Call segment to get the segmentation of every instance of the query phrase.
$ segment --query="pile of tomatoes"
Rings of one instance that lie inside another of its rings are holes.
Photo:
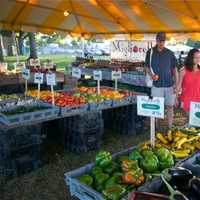
[[[55,105],[60,107],[71,106],[75,106],[83,104],[87,103],[86,102],[86,101],[85,97],[82,96],[78,97],[74,97],[72,94],[68,93],[58,93],[60,94],[55,97]],[[52,98],[53,97],[49,96],[44,99],[43,100],[51,104],[52,104]]]

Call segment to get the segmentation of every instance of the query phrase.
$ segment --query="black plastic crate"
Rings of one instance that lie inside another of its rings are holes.
[[[16,164],[15,160],[11,159],[3,159],[5,160],[1,160],[0,163],[0,176],[15,176],[17,175]]]
[[[35,160],[29,155],[25,155],[21,157],[16,159],[16,166],[17,174],[19,175],[24,174],[30,172],[35,169],[36,169],[41,166],[41,164],[40,160]]]
[[[99,128],[94,129],[87,132],[72,132],[69,136],[67,142],[67,148],[71,151],[80,153],[82,152],[86,152],[91,150],[95,150],[100,148],[102,142],[103,130],[104,130],[103,127],[99,127]]]

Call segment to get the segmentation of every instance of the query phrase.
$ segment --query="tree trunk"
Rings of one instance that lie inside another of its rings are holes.
[[[7,55],[9,56],[13,56],[13,43],[14,43],[13,39],[12,34],[8,36],[7,39]]]
[[[33,33],[28,33],[29,39],[30,49],[30,53],[29,60],[31,58],[36,59],[37,57],[36,43],[35,38],[35,34]]]
[[[18,41],[19,55],[24,55],[24,49],[23,51],[24,47],[24,40],[25,36],[24,38],[25,33],[21,31],[19,33]]]
[[[2,36],[0,34],[0,62],[4,62],[3,51],[2,40]]]

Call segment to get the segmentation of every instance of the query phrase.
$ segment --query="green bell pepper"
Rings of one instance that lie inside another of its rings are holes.
[[[119,168],[120,170],[120,165],[114,162],[112,162],[112,163],[104,168],[103,169],[104,172],[110,174],[111,174],[118,170]]]
[[[116,179],[115,177],[112,177],[108,179],[105,184],[105,189],[106,189],[113,186],[113,185],[117,184]]]
[[[113,175],[114,179],[115,177],[116,183],[122,183],[122,179],[123,173],[121,172],[115,172]]]
[[[142,152],[142,156],[145,156],[143,157],[148,156],[152,156],[156,154],[152,151],[148,150],[145,150]]]
[[[172,155],[170,153],[165,161],[160,161],[160,168],[163,169],[169,168],[173,166],[174,166],[174,159]]]
[[[96,184],[98,185],[102,185],[109,177],[109,175],[104,173],[98,173],[100,174],[96,174],[95,179]]]
[[[112,157],[110,153],[105,151],[100,151],[96,156],[96,164],[101,167],[105,167],[109,165],[112,161]]]
[[[92,172],[93,176],[96,176],[96,174],[103,173],[103,172],[102,168],[98,167],[99,166],[95,166],[92,168]]]
[[[93,183],[93,179],[90,175],[86,174],[83,175],[79,178],[80,182],[86,185],[91,187]]]
[[[138,160],[138,161],[142,159],[143,159],[143,158],[139,151],[137,150],[132,151],[129,155],[129,159],[132,160]]]
[[[120,200],[123,195],[124,195],[126,191],[125,188],[120,185],[116,184],[117,185],[113,185],[113,186],[108,188],[104,190],[103,191],[103,195],[104,195],[106,199],[111,200]]]
[[[142,161],[141,159],[140,165],[143,170],[147,173],[153,173],[158,170],[159,166],[159,161],[155,154],[149,153],[150,154],[145,154],[144,158],[143,159]]]
[[[156,154],[159,160],[160,164],[160,168],[163,169],[168,168],[174,165],[174,161],[173,157],[168,149],[164,148],[161,148],[157,150]]]

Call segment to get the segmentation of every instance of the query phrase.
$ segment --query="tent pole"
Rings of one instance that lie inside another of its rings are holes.
[[[85,39],[82,35],[81,37],[82,45],[82,57],[84,57],[85,45]]]

